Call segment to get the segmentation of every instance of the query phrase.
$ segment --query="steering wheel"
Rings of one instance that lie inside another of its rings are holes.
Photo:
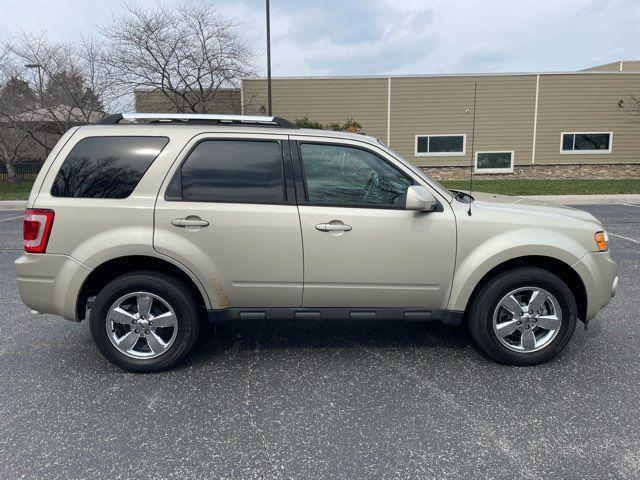
[[[363,199],[366,200],[373,191],[378,188],[379,184],[379,175],[377,172],[373,171],[370,176],[365,186],[364,191]]]

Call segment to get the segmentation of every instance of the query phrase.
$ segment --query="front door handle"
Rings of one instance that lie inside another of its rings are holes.
[[[185,218],[179,218],[171,220],[171,224],[178,227],[205,227],[209,225],[208,221],[200,219],[199,217],[189,217]]]
[[[321,223],[316,225],[315,228],[320,231],[325,232],[347,232],[352,230],[352,227],[341,222],[337,223]]]

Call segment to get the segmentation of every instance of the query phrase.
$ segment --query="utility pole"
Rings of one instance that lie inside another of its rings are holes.
[[[268,115],[271,116],[273,115],[272,108],[272,96],[271,73],[271,62],[270,39],[270,4],[269,0],[266,0],[266,23],[267,45],[267,71],[268,105]]]

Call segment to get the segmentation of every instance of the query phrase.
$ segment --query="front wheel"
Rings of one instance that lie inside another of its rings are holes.
[[[189,289],[178,279],[155,272],[136,272],[119,277],[110,282],[98,293],[90,314],[90,328],[94,341],[103,354],[113,363],[126,370],[136,372],[153,372],[168,368],[182,359],[192,348],[198,337],[200,321],[197,305]]]
[[[513,365],[535,365],[547,361],[564,349],[574,332],[577,319],[577,306],[572,292],[562,280],[548,271],[536,268],[518,268],[501,274],[487,283],[480,291],[471,305],[469,315],[469,329],[478,346],[487,354],[498,362]]]

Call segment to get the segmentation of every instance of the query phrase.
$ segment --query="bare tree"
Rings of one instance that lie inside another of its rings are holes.
[[[130,92],[136,90],[161,92],[178,112],[207,112],[222,89],[239,86],[241,78],[255,74],[253,63],[253,54],[242,39],[235,24],[220,14],[212,3],[188,4],[170,7],[157,3],[155,9],[149,10],[127,4],[124,13],[112,19],[99,30],[107,40],[110,52],[106,60],[121,88]]]
[[[19,105],[14,105],[19,111],[11,110],[7,104],[0,104],[0,117],[9,122],[14,122],[18,128],[18,123],[46,123],[50,129],[59,134],[66,132],[71,126],[89,123],[104,115],[105,105],[113,96],[108,70],[102,67],[103,52],[99,43],[89,38],[77,43],[59,43],[49,42],[43,34],[23,33],[7,45],[6,49],[11,57],[10,75],[22,79],[32,79],[30,86],[35,95],[35,108],[27,109]]]
[[[109,70],[103,67],[104,53],[100,44],[92,39],[86,39],[78,43],[50,43],[43,34],[23,33],[0,47],[0,154],[11,179],[15,171],[14,164],[21,159],[43,159],[57,139],[71,127],[93,122],[104,116],[106,108],[118,98],[112,87]]]

